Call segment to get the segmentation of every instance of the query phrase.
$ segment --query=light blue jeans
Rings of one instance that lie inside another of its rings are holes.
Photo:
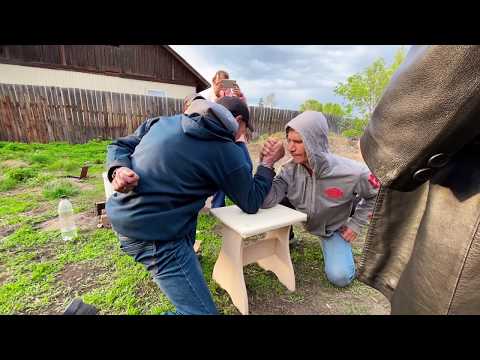
[[[151,274],[154,280],[161,290],[176,308],[175,315],[214,315],[218,314],[217,310],[206,282],[198,259],[193,249],[195,236],[188,236],[182,239],[170,241],[140,241],[117,234],[120,241],[121,249],[127,254],[133,257],[137,262],[142,263]],[[165,315],[174,313],[168,312]]]
[[[354,280],[356,273],[355,265],[352,250],[351,244],[345,240],[343,238],[337,231],[330,238],[322,239],[321,243],[322,247],[324,260],[326,277],[333,284],[339,287],[344,287],[350,284]]]

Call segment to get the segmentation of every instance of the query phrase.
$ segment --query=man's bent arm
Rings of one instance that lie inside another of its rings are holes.
[[[146,121],[139,126],[133,134],[114,140],[107,148],[107,170],[108,178],[110,182],[113,180],[113,174],[114,170],[120,167],[124,167],[131,168],[131,156],[135,150],[136,147],[140,142],[143,137],[158,120],[160,120],[160,116]]]

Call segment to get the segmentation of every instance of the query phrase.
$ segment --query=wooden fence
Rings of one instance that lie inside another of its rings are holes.
[[[84,143],[92,139],[112,139],[132,133],[144,120],[158,116],[167,116],[181,113],[183,109],[183,100],[150,96],[80,89],[23,85],[0,84],[0,140],[4,141],[33,142],[46,143],[56,141],[65,141],[71,143]],[[250,115],[255,131],[252,138],[265,134],[283,131],[285,124],[299,113],[298,111],[263,107],[250,106]]]

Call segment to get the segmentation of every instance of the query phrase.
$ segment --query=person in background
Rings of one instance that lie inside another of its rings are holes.
[[[215,74],[212,80],[213,93],[211,97],[212,101],[218,102],[222,99],[228,102],[230,97],[236,97],[245,102],[246,104],[246,99],[239,87],[235,88],[231,91],[230,92],[222,88],[221,83],[222,79],[229,79],[229,74],[223,70],[218,70]],[[250,131],[254,131],[249,118],[246,117],[246,114],[241,114],[237,112],[238,116],[234,115],[239,123],[240,128],[235,142],[241,149],[244,155],[245,160],[249,168],[253,169],[252,161],[247,147],[246,132],[247,127]],[[211,202],[211,208],[225,207],[225,192],[220,191],[215,193]]]
[[[247,100],[246,98],[240,89],[238,85],[232,89],[224,89],[221,82],[225,79],[229,79],[229,73],[223,70],[218,70],[215,74],[212,80],[212,94],[210,100],[214,102],[221,98],[225,96],[234,96],[239,98],[247,104]]]
[[[195,93],[185,97],[183,103],[183,113],[185,113],[193,101],[199,99],[206,100],[203,96],[197,93]]]

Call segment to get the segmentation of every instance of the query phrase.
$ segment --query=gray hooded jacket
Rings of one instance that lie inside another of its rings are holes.
[[[306,111],[291,120],[285,128],[290,127],[299,133],[302,137],[310,166],[314,172],[311,177],[305,167],[292,161],[287,162],[275,178],[272,187],[263,204],[263,208],[273,207],[286,197],[297,210],[307,214],[306,230],[313,234],[324,238],[329,237],[344,224],[359,234],[363,226],[367,224],[374,205],[379,185],[366,166],[356,161],[335,155],[329,152],[328,141],[328,127],[326,119],[320,112]],[[354,193],[358,194],[362,199],[358,205],[353,216],[349,218],[353,205]]]

